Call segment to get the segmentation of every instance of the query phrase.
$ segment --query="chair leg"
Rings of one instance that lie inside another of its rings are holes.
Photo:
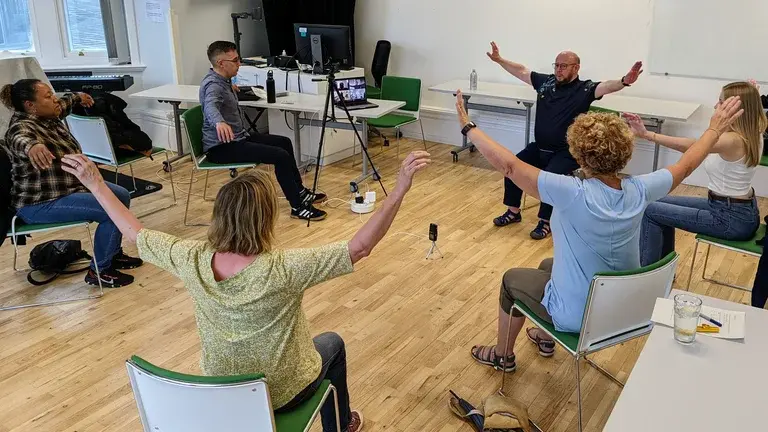
[[[711,248],[711,245],[708,244],[707,246],[707,250],[705,254],[705,258],[704,265],[702,271],[702,279],[706,279],[706,270],[708,263],[708,259]]]
[[[510,310],[510,317],[507,328],[505,345],[504,354],[508,353],[509,341],[509,337],[511,329],[512,320],[511,313],[514,306]],[[502,396],[506,396],[504,393],[505,380],[507,373],[502,370],[502,378],[501,387],[498,392]]]
[[[173,179],[173,169],[168,169],[171,187],[174,203],[174,205],[177,204],[177,197],[175,191],[175,185]],[[171,166],[168,154],[168,151],[165,151],[166,160],[169,167]]]
[[[116,166],[115,169],[115,184],[118,184],[119,174],[119,167]]]
[[[210,170],[206,170],[206,174],[205,178],[204,189],[203,197],[204,201],[208,201],[207,197],[206,199],[207,188]]]
[[[335,415],[337,430],[337,432],[341,432],[340,423],[339,407],[337,391],[335,387],[332,387],[333,395],[334,399]]]
[[[693,273],[695,261],[696,259],[698,246],[699,244],[698,240],[696,240],[694,249],[693,254],[691,260],[691,265],[688,280],[686,287],[686,291],[689,291]]]
[[[577,390],[578,412],[578,428],[579,432],[583,432],[582,417],[582,407],[581,392],[581,388],[580,383],[581,379],[579,367],[579,356],[574,356],[575,362],[576,374]]]
[[[395,128],[396,135],[397,139],[397,144],[396,155],[398,162],[399,160],[400,140],[400,130],[399,128]]]
[[[189,205],[192,195],[192,186],[194,178],[195,172],[196,171],[194,167],[192,167],[190,177],[189,191],[188,192],[186,205],[185,209],[184,220],[184,225],[186,226],[190,226],[187,222],[188,213]]]
[[[93,296],[89,296],[89,298],[97,298],[102,297],[104,293],[102,281],[100,277],[100,270],[98,265],[95,247],[95,241],[90,228],[90,223],[86,225],[86,229],[88,234],[88,238],[90,243],[91,249],[93,252],[93,260],[95,269],[97,276],[99,287],[99,294]]]
[[[586,356],[584,356],[584,360],[591,366],[597,370],[605,376],[610,379],[622,388],[624,387],[624,383],[623,383],[615,377],[609,372],[593,361]]]
[[[419,124],[421,129],[422,139],[425,152],[427,149],[427,147],[423,125],[421,118],[419,118]]]
[[[137,192],[136,178],[135,177],[133,168],[132,164],[129,164],[129,166],[131,174],[133,186],[133,190],[129,192],[133,193]]]
[[[526,208],[526,202],[527,194],[523,193],[522,206],[520,207],[520,211],[521,211]]]

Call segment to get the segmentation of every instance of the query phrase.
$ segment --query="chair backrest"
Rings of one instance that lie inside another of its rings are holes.
[[[187,136],[192,154],[192,158],[196,166],[201,162],[204,155],[202,138],[203,118],[202,107],[199,105],[185,111],[181,116],[184,122]]]
[[[84,154],[96,162],[112,165],[117,165],[117,160],[113,146],[104,120],[99,117],[87,117],[71,114],[65,118],[70,132],[78,142]]]
[[[199,432],[222,431],[256,431],[275,432],[276,428],[267,385],[263,375],[254,375],[227,377],[207,377],[181,374],[159,368],[135,356],[126,362],[129,376],[142,423],[145,432],[168,431]]]
[[[651,318],[657,297],[666,298],[670,293],[679,256],[674,251],[657,263],[634,270],[621,272],[609,272],[596,274],[592,281],[583,319],[577,352],[587,353],[614,345],[649,332],[652,327]]]
[[[382,84],[382,77],[386,75],[387,71],[391,49],[391,43],[386,40],[381,40],[377,42],[373,58],[371,69],[371,73],[374,79],[375,85],[377,88],[381,88]]]
[[[392,76],[388,75],[383,77],[382,82],[382,88],[381,99],[397,101],[401,101],[407,103],[399,110],[415,112],[419,111],[420,106],[421,88],[421,80],[417,78],[411,78]]]

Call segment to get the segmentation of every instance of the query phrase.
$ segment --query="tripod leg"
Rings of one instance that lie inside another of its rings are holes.
[[[319,165],[325,136],[328,114],[332,90],[334,86],[333,82],[329,79],[323,115],[323,119],[321,128],[320,141],[319,141],[315,172],[312,193],[315,194],[317,190],[317,186],[320,169]],[[308,228],[311,221],[309,217],[307,223]],[[311,207],[312,203],[308,201],[307,206]],[[333,77],[329,74],[329,78]]]

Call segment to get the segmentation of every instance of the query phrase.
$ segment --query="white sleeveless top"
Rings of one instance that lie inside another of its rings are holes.
[[[704,166],[709,178],[708,188],[712,191],[719,195],[729,197],[740,197],[750,195],[752,188],[752,181],[756,172],[756,167],[748,167],[745,163],[746,156],[743,157],[736,161],[726,161],[718,154],[709,154],[705,160]]]

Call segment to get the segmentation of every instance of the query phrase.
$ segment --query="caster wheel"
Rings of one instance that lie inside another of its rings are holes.
[[[230,169],[230,174],[229,174],[231,178],[236,178],[238,175],[238,173],[236,169]]]
[[[379,175],[374,173],[372,177],[374,181],[378,181],[382,178]]]
[[[383,147],[384,146],[386,147],[390,146],[390,143],[388,139],[384,139]]]
[[[398,131],[397,136],[399,138],[403,138],[403,134],[402,131]]]
[[[470,153],[472,153],[476,152],[476,148],[473,144],[469,149]]]
[[[459,156],[457,152],[452,151],[451,154],[452,154],[452,158],[454,163],[458,162]]]
[[[171,172],[173,169],[172,165],[171,164],[167,162],[163,162],[163,171],[167,173]]]

